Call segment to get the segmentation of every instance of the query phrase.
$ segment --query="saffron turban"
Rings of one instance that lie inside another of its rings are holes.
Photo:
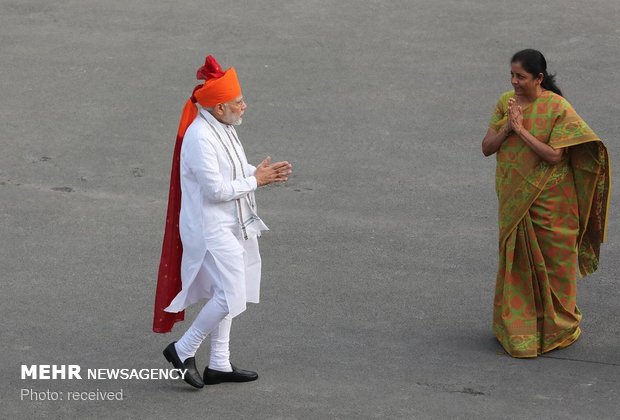
[[[206,80],[204,84],[196,86],[191,97],[186,103],[182,113],[178,134],[183,136],[187,128],[197,115],[197,110],[195,103],[207,108],[212,107],[218,104],[228,102],[242,95],[235,69],[232,67],[224,72],[214,57],[208,55],[205,60],[205,64],[197,71],[196,78],[199,80]]]
[[[181,275],[182,245],[179,230],[179,218],[181,203],[180,164],[180,152],[185,132],[198,114],[197,103],[204,107],[212,107],[218,104],[228,102],[242,95],[235,69],[232,67],[223,72],[219,63],[209,54],[205,60],[205,64],[198,70],[196,76],[198,80],[205,80],[204,84],[195,87],[192,95],[185,104],[179,124],[173,157],[169,193],[169,197],[161,258],[159,267],[155,301],[153,331],[160,333],[170,332],[175,322],[182,321],[184,317],[184,311],[177,313],[169,313],[164,311],[182,288]]]

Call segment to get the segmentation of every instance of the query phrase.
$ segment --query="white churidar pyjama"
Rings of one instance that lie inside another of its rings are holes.
[[[227,296],[227,289],[246,298],[246,273],[256,272],[260,273],[261,263],[258,248],[257,238],[243,240],[238,230],[233,240],[237,246],[223,247],[227,248],[225,264],[218,264],[211,252],[207,252],[194,284],[209,288],[208,293],[211,297],[201,310],[189,329],[175,345],[180,359],[184,361],[189,357],[194,357],[198,349],[207,336],[211,334],[211,355],[209,368],[220,371],[232,371],[230,364],[229,337],[232,320],[228,303],[229,299],[247,300]]]

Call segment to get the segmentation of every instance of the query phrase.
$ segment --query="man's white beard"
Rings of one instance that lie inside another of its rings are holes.
[[[224,119],[224,122],[229,125],[238,126],[242,124],[242,117],[240,117],[236,119],[231,121],[231,119],[229,118]]]

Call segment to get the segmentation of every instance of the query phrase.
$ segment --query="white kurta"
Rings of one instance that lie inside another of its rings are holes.
[[[248,163],[242,146],[233,127],[219,122],[208,111],[201,109],[198,115],[186,131],[181,149],[180,168],[182,194],[179,227],[183,248],[181,269],[182,289],[165,311],[178,312],[202,299],[212,298],[214,288],[222,289],[225,293],[230,315],[234,317],[245,310],[247,302],[259,303],[261,264],[257,240],[260,231],[268,229],[257,215],[254,194],[258,184],[254,175],[256,168]]]

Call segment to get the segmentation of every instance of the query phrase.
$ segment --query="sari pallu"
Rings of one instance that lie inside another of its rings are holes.
[[[576,304],[576,275],[587,276],[598,268],[600,245],[604,241],[611,181],[607,151],[600,140],[563,97],[546,90],[537,100],[523,110],[524,117],[523,126],[539,140],[555,148],[566,148],[562,161],[555,165],[544,163],[516,134],[509,135],[497,154],[496,189],[499,202],[499,262],[494,303],[493,331],[505,350],[514,357],[535,357],[542,353],[569,345],[579,337],[581,314]],[[511,91],[502,95],[488,127],[497,131],[507,122],[507,100],[515,94]]]

